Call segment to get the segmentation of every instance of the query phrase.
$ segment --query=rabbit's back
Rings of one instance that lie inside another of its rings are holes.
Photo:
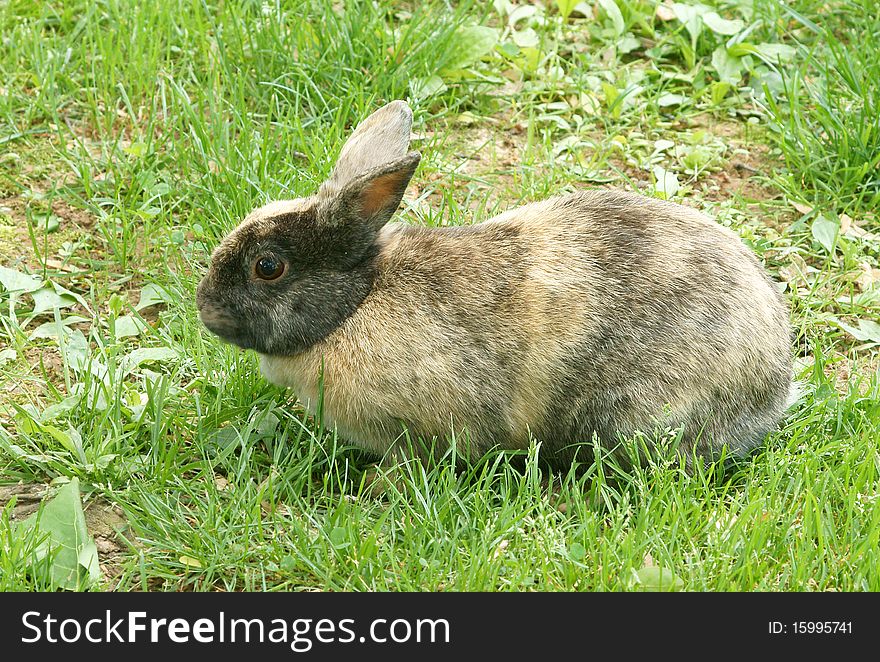
[[[318,402],[319,376],[323,368],[323,413],[344,435],[383,454],[407,428],[412,437],[444,439],[454,433],[461,451],[478,456],[490,447],[523,448],[535,437],[560,460],[569,460],[576,443],[591,442],[594,432],[606,445],[615,443],[619,435],[685,425],[684,446],[697,443],[705,455],[727,442],[736,453],[754,447],[779,419],[791,380],[786,306],[759,264],[736,235],[687,207],[618,192],[601,191],[570,195],[520,207],[479,225],[453,228],[425,228],[390,224],[383,232],[374,288],[355,313],[322,343],[292,358],[263,358],[264,371],[270,380],[294,387],[313,409]]]

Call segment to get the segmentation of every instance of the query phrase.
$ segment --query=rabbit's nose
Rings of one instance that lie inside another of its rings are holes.
[[[230,315],[214,304],[208,302],[204,302],[199,308],[199,317],[203,324],[210,330],[218,335],[225,336],[232,332],[234,328],[233,319]]]

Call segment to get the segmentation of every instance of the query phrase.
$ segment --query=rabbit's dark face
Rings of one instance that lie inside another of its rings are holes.
[[[376,231],[368,225],[344,218],[330,224],[321,212],[319,203],[313,198],[271,204],[254,212],[222,242],[213,254],[209,271],[197,288],[197,304],[201,319],[207,328],[230,343],[268,355],[293,355],[322,340],[355,311],[371,289],[376,252]]]
[[[380,232],[397,208],[421,157],[417,152],[408,152],[412,114],[406,103],[397,100],[384,106],[360,123],[342,149],[333,173],[313,197],[272,203],[253,212],[214,251],[209,271],[197,288],[197,304],[203,323],[221,338],[242,347],[270,356],[292,356],[314,345],[338,328],[361,304],[372,288]]]

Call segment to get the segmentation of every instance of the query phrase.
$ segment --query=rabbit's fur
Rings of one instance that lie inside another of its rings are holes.
[[[459,453],[475,459],[491,448],[523,449],[534,439],[542,443],[542,453],[555,463],[571,462],[578,445],[592,447],[595,434],[606,449],[642,431],[650,441],[659,430],[683,428],[680,451],[714,459],[724,444],[734,456],[752,450],[779,421],[792,383],[787,306],[757,260],[734,233],[691,208],[619,191],[599,190],[567,195],[515,208],[481,224],[436,228],[389,223],[420,158],[408,150],[412,112],[399,100],[382,108],[360,124],[344,148],[332,176],[313,197],[272,203],[253,212],[215,250],[209,272],[198,287],[197,301],[204,324],[224,339],[260,353],[262,371],[271,382],[291,387],[313,412],[322,397],[323,420],[347,439],[383,456],[445,452],[453,438]],[[267,254],[288,265],[282,277],[268,282],[254,275],[255,262]]]

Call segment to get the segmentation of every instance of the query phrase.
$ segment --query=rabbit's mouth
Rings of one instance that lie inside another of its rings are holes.
[[[250,339],[248,333],[243,333],[239,325],[234,318],[215,307],[210,305],[206,305],[199,308],[199,315],[202,322],[207,329],[225,341],[238,346],[244,349],[254,349],[255,345]]]

